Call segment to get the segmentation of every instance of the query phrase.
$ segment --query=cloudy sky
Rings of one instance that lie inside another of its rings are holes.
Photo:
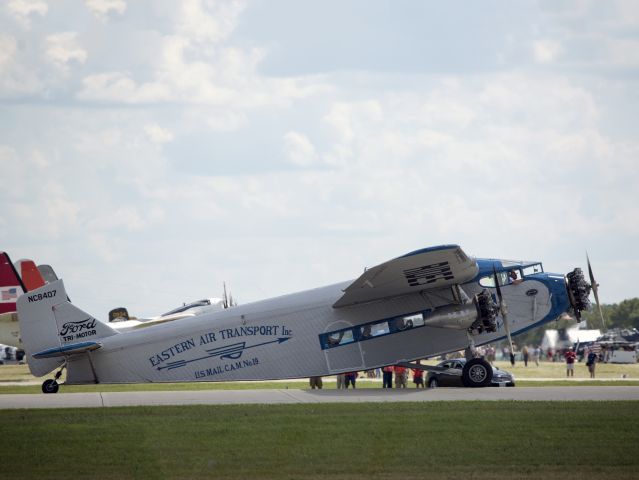
[[[606,304],[639,295],[636,276],[639,271],[639,4],[635,1],[377,1],[50,0],[6,0],[0,8],[0,251],[55,266],[75,304],[101,318],[114,306],[127,306],[132,314],[153,316],[191,299],[220,296],[224,280],[242,303],[354,278],[365,268],[418,248],[456,242],[474,256],[542,260],[547,271],[566,272],[584,264],[588,249]]]

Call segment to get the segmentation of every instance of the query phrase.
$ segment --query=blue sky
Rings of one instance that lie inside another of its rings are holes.
[[[585,250],[591,254],[605,303],[638,296],[634,275],[639,270],[638,139],[639,6],[633,1],[426,2],[422,1],[242,1],[8,0],[0,6],[0,166],[4,180],[0,195],[0,247],[12,256],[54,265],[75,303],[99,317],[115,306],[127,306],[134,315],[155,315],[189,300],[220,295],[223,280],[242,303],[354,278],[367,267],[422,247],[457,242],[472,256],[543,260],[546,270],[564,273],[585,263]]]

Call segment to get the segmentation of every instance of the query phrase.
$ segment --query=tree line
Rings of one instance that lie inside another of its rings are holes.
[[[627,329],[635,328],[639,329],[639,298],[633,298],[624,300],[617,304],[602,304],[602,312],[604,317],[606,329],[618,328]],[[519,348],[524,345],[540,345],[543,338],[545,331],[549,329],[554,329],[558,330],[571,328],[576,325],[576,321],[573,317],[563,316],[552,322],[547,323],[515,337],[514,341]],[[596,329],[603,330],[602,324],[596,304],[593,301],[593,306],[588,312],[582,312],[582,322],[585,321],[588,329]]]
[[[606,328],[635,328],[639,329],[639,298],[633,298],[624,300],[617,304],[606,304],[602,305],[602,310],[605,322]],[[601,321],[597,307],[594,304],[591,310],[583,314],[583,318],[587,323],[588,328],[597,329],[602,329]]]

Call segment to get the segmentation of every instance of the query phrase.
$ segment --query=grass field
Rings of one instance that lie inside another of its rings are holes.
[[[332,478],[357,479],[372,478],[395,479],[427,478],[444,479],[557,478],[568,479],[637,478],[639,455],[637,402],[453,402],[433,403],[308,405],[147,407],[97,409],[0,411],[2,466],[3,476],[11,478],[199,478],[233,479],[256,478],[299,479]]]
[[[587,381],[588,375],[585,365],[579,364],[576,367],[574,379],[566,379],[565,367],[562,363],[542,362],[538,367],[531,363],[527,368],[520,361],[513,367],[507,362],[496,362],[495,365],[515,374],[517,386],[535,386],[614,385],[639,386],[639,364],[628,365],[600,364],[597,368],[597,378],[595,382]],[[206,390],[213,389],[235,390],[244,389],[293,389],[308,388],[308,383],[303,380],[272,382],[200,382],[173,384],[103,385],[63,386],[60,392],[90,392],[103,391],[107,392],[126,391]],[[31,393],[41,393],[40,383],[44,380],[32,376],[26,365],[2,365],[0,369],[0,394]],[[381,380],[359,379],[357,388],[381,388]],[[327,377],[324,382],[324,388],[335,388],[335,377]],[[414,387],[409,382],[409,388]]]

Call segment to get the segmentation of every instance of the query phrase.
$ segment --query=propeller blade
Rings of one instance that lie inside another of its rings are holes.
[[[586,251],[588,269],[591,285],[592,291],[594,295],[597,306],[599,312],[602,325],[602,327],[605,331],[605,321],[599,299],[598,292],[598,288],[599,284],[595,280],[590,261]]]
[[[497,293],[498,298],[500,303],[500,307],[501,307],[502,299],[502,294],[499,283],[496,270],[494,264],[493,266],[493,275]]]
[[[511,365],[515,366],[515,362],[514,349],[510,329],[507,315],[507,311],[506,304],[503,298],[496,271],[494,264],[493,267],[493,275],[496,288],[497,294],[499,301],[499,306],[500,310],[504,323],[504,327],[509,344],[510,350],[510,359]]]

